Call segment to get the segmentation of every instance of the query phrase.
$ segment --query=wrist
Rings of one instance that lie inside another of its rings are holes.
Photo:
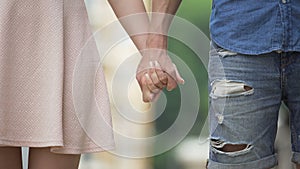
[[[167,47],[167,43],[168,37],[166,35],[158,34],[154,34],[150,33],[148,36],[147,40],[146,41],[146,48],[151,49],[151,48],[158,49],[165,49],[166,51]]]

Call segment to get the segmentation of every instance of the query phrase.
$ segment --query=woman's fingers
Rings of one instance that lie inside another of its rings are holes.
[[[147,72],[145,75],[146,83],[148,88],[152,93],[156,93],[160,92],[160,91],[162,88],[157,87],[152,80],[149,74]]]
[[[154,65],[156,69],[155,68],[156,72],[156,73],[160,82],[165,86],[167,84],[168,80],[167,75],[162,69],[159,63],[157,62],[159,61],[154,61]]]
[[[157,73],[161,70],[157,70],[153,68],[151,68],[148,73],[149,73],[149,76],[152,82],[157,88],[162,89],[165,87],[165,84],[162,83],[160,79],[162,79],[163,81],[164,77],[160,77],[165,75]]]
[[[179,84],[183,84],[184,82],[183,78],[180,75],[175,65],[171,65],[173,66],[171,70],[173,76],[172,76],[165,71],[163,71],[158,62],[159,61],[150,61],[148,69],[138,73],[137,75],[137,79],[141,88],[143,95],[143,101],[146,102],[151,102],[156,97],[158,97],[163,88],[166,87],[167,90],[170,91],[176,88],[178,83]]]
[[[153,93],[158,93],[166,86],[167,82],[167,77],[165,73],[161,70],[160,66],[157,61],[150,61],[149,64],[150,67],[147,72],[144,76],[145,76],[146,80],[149,90]]]
[[[147,73],[140,73],[137,75],[137,79],[141,88],[143,97],[143,101],[146,102],[150,102],[157,97],[165,85],[161,88],[156,86],[153,82],[149,74]]]
[[[139,84],[141,88],[142,92],[143,100],[145,102],[151,102],[154,96],[153,92],[152,94],[151,92],[146,81],[147,81],[145,76],[143,76],[138,79],[139,80]]]

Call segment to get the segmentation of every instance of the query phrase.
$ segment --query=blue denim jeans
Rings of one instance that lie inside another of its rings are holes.
[[[209,79],[210,106],[209,107],[210,129],[210,152],[208,165],[208,169],[266,169],[271,168],[277,165],[277,157],[274,149],[274,145],[277,129],[278,114],[281,103],[284,102],[290,110],[290,122],[292,146],[293,153],[292,160],[295,163],[300,163],[300,52],[274,52],[266,54],[256,55],[247,55],[235,53],[221,48],[212,42],[211,48],[209,65],[208,69]],[[227,145],[234,146],[243,146],[235,151],[224,150]]]

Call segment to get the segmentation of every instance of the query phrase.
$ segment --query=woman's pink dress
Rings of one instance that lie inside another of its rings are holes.
[[[83,0],[0,0],[0,146],[50,147],[53,153],[76,154],[94,152],[112,149],[114,145],[109,102],[103,71],[100,64],[100,59],[90,27],[85,5]]]

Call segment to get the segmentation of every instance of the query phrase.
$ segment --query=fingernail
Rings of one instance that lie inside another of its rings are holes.
[[[147,79],[150,79],[150,77],[148,73],[146,73],[145,76]]]
[[[185,80],[183,79],[181,79],[181,84],[184,85],[185,84]]]
[[[154,66],[153,62],[151,61],[149,62],[150,68],[153,68]]]
[[[159,65],[158,61],[154,61],[155,67],[160,67],[160,63]]]

